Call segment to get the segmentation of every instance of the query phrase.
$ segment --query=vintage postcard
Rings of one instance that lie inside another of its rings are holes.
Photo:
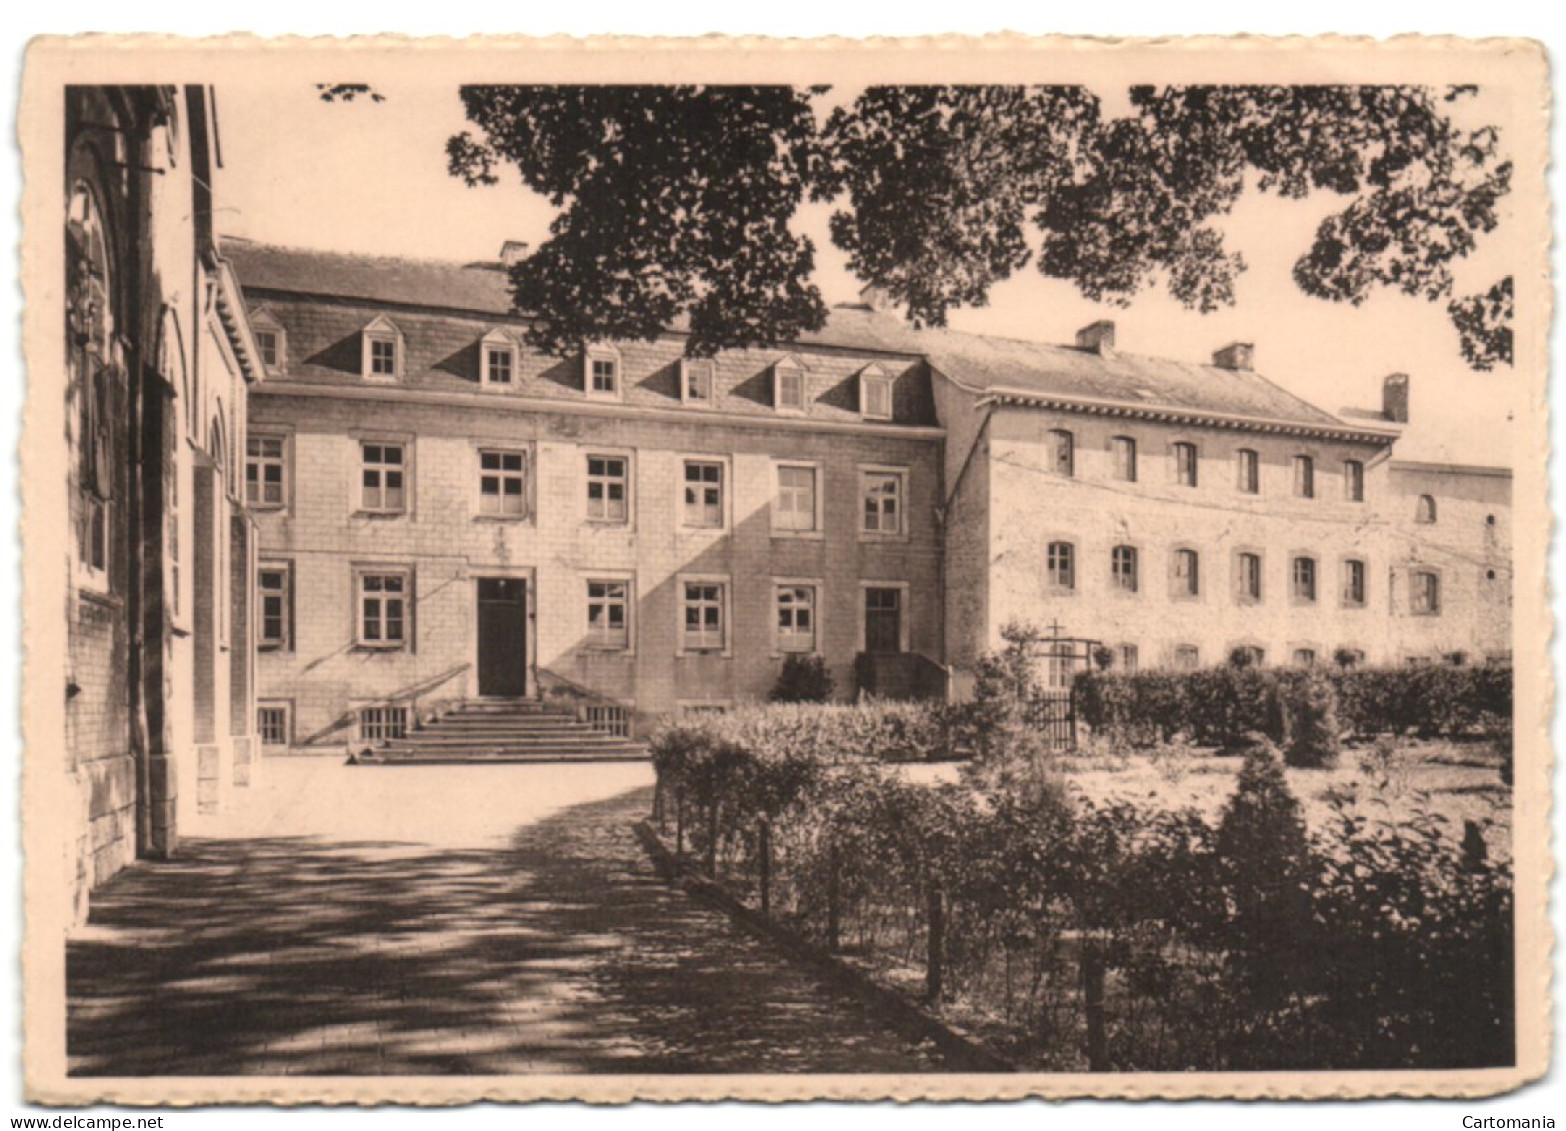
[[[20,128],[25,163],[26,1071],[29,1099],[50,1105],[679,1099],[1480,1096],[1538,1079],[1549,1055],[1547,538],[1548,78],[1543,49],[1523,40],[340,40],[146,38],[40,39],[28,52]]]

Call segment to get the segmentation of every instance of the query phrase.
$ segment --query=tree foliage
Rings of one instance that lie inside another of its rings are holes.
[[[478,129],[449,139],[449,169],[470,184],[493,184],[505,163],[560,209],[548,240],[511,274],[517,304],[545,319],[534,330],[535,343],[561,353],[587,337],[648,337],[682,317],[689,319],[691,353],[786,340],[822,326],[825,310],[813,281],[814,247],[790,225],[805,197],[835,205],[830,230],[855,276],[887,293],[917,324],[942,325],[953,308],[985,305],[993,287],[1029,265],[1099,301],[1124,304],[1152,285],[1204,313],[1232,304],[1245,260],[1225,242],[1223,221],[1248,191],[1295,199],[1325,191],[1346,204],[1323,221],[1294,266],[1294,282],[1309,296],[1357,305],[1382,288],[1448,304],[1466,356],[1477,369],[1509,360],[1510,281],[1482,296],[1453,300],[1454,268],[1495,225],[1513,173],[1494,128],[1461,125],[1452,104],[1474,91],[1416,86],[1194,86],[1133,87],[1130,115],[1106,119],[1096,95],[1078,86],[877,86],[818,118],[814,90],[774,87],[473,86],[461,92],[468,118]]]
[[[467,116],[483,133],[479,140],[466,131],[448,141],[448,170],[471,185],[495,183],[503,163],[515,166],[524,185],[560,208],[547,241],[511,271],[515,304],[538,317],[528,333],[533,344],[556,354],[572,353],[584,340],[652,337],[678,320],[688,319],[690,353],[708,355],[725,346],[786,340],[824,325],[825,305],[810,279],[816,257],[813,243],[789,227],[819,164],[818,136],[809,92],[785,87],[612,86],[470,86],[461,91]]]
[[[1460,335],[1460,345],[1464,357],[1472,368],[1487,372],[1500,364],[1511,366],[1513,359],[1513,336],[1511,325],[1514,310],[1513,279],[1508,275],[1483,293],[1455,300],[1449,304],[1448,311]]]

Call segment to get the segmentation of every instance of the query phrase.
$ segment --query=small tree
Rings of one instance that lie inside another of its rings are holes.
[[[1239,1002],[1253,1012],[1256,1027],[1267,1027],[1269,1018],[1287,1006],[1296,989],[1305,984],[1311,953],[1310,853],[1301,807],[1288,784],[1277,746],[1259,735],[1247,754],[1234,792],[1224,810],[1215,841],[1217,864],[1228,912],[1213,941],[1227,952]]]
[[[1337,693],[1333,683],[1320,669],[1312,668],[1304,671],[1283,690],[1287,735],[1286,758],[1290,766],[1313,768],[1331,768],[1337,765],[1341,752],[1341,732],[1337,711]]]
[[[964,714],[965,738],[974,755],[962,770],[966,782],[982,790],[1020,792],[1037,805],[1052,808],[1062,803],[1064,788],[1050,763],[1050,750],[1044,735],[1028,716],[1039,689],[1035,667],[1038,632],[1030,626],[1013,621],[1002,628],[1003,648],[985,654],[977,661],[974,699]]]
[[[815,654],[790,654],[785,660],[770,697],[773,702],[798,703],[808,702],[823,703],[831,700],[835,684],[822,656]]]

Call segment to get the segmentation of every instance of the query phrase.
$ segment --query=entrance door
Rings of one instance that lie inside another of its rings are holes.
[[[478,689],[480,695],[517,697],[527,693],[527,604],[526,581],[518,578],[480,578],[477,583],[478,655]]]
[[[896,653],[902,651],[901,604],[902,590],[895,588],[868,588],[864,591],[865,611],[865,651],[873,653]]]

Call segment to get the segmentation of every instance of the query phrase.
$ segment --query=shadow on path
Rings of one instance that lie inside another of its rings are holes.
[[[132,869],[95,894],[89,929],[68,946],[68,1048],[73,1075],[911,1072],[940,1070],[936,1054],[911,1047],[850,998],[817,982],[730,923],[659,881],[630,829],[649,804],[650,791],[641,788],[613,799],[575,806],[520,829],[506,848],[437,850],[423,845],[285,837],[191,841],[179,860]]]

